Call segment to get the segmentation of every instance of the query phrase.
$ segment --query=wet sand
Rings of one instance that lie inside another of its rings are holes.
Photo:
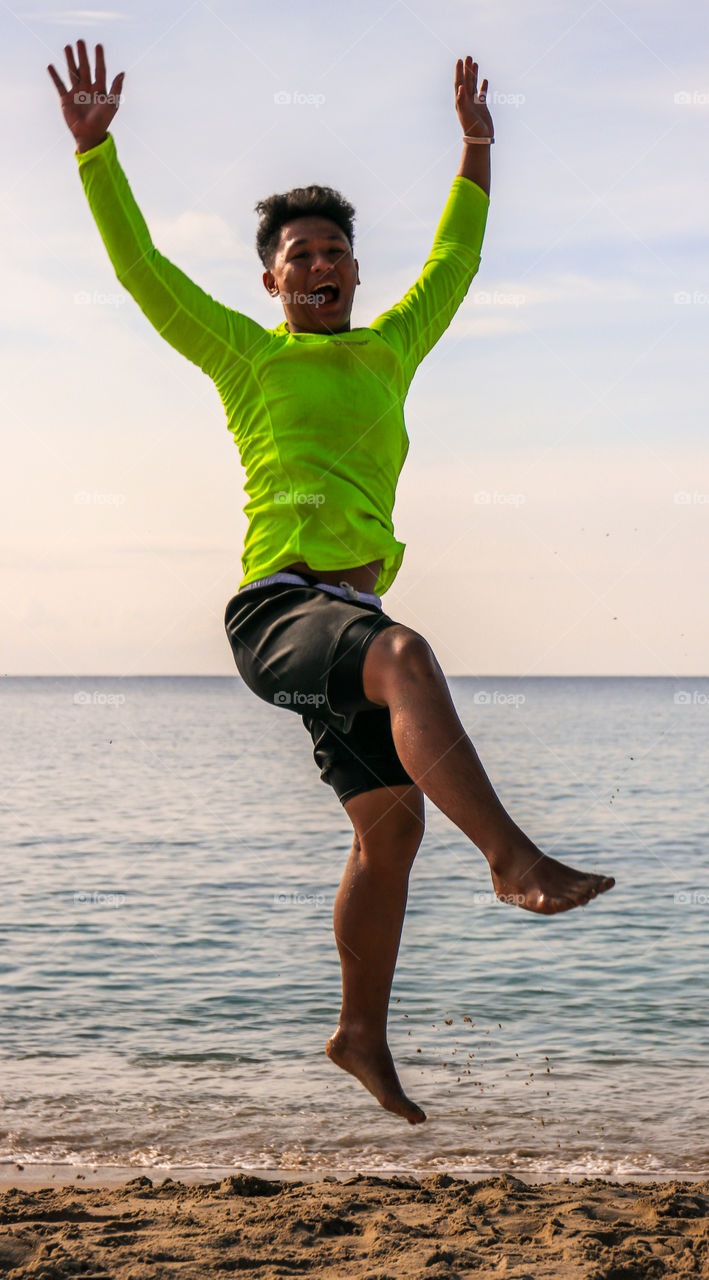
[[[612,1182],[599,1179],[530,1184],[506,1175],[474,1182],[440,1174],[423,1178],[357,1175],[343,1180],[267,1179],[239,1173],[216,1181],[184,1181],[135,1175],[113,1185],[85,1185],[77,1177],[68,1185],[49,1185],[16,1171],[17,1184],[0,1191],[0,1271],[15,1280],[62,1280],[73,1275],[88,1280],[156,1280],[244,1275],[261,1277],[314,1276],[329,1280],[452,1279],[456,1277],[585,1280],[636,1280],[666,1276],[678,1280],[709,1277],[709,1182]]]

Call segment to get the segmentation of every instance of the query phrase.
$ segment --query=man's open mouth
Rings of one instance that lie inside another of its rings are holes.
[[[339,298],[340,291],[338,286],[333,283],[328,283],[317,287],[313,294],[313,299],[315,307],[326,307],[335,303]]]

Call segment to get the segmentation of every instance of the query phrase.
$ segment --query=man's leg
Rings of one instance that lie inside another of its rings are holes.
[[[383,1107],[416,1124],[426,1120],[425,1113],[403,1093],[387,1042],[387,1017],[392,982],[406,907],[409,873],[424,832],[424,799],[417,786],[378,787],[354,797],[343,805],[355,828],[353,845],[335,902],[334,929],[341,961],[343,984],[343,1001],[338,1028],[325,1046],[331,1060],[354,1075],[377,1099]]]
[[[508,815],[495,792],[455,710],[443,673],[426,639],[407,627],[396,625],[379,632],[367,648],[363,668],[363,689],[368,700],[389,709],[392,733],[398,755],[408,774],[431,801],[478,846],[489,862],[494,887],[498,897],[539,913],[554,914],[582,904],[613,887],[614,878],[576,871],[542,853]]]

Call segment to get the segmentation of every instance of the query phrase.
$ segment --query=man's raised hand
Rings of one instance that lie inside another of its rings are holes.
[[[494,130],[492,118],[486,104],[488,81],[484,79],[478,92],[477,82],[478,72],[478,65],[469,54],[465,60],[458,59],[455,72],[455,106],[465,135],[493,138]]]
[[[67,89],[53,66],[49,65],[47,69],[59,93],[64,118],[77,144],[77,148],[80,152],[91,148],[103,140],[107,130],[120,105],[120,95],[125,73],[121,72],[114,78],[109,92],[106,91],[106,75],[103,48],[102,44],[96,44],[96,78],[92,81],[90,65],[84,40],[78,39],[77,44],[78,67],[71,44],[64,47],[71,86]]]

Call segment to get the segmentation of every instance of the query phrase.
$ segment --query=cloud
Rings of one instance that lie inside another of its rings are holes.
[[[244,244],[220,215],[192,210],[188,210],[171,219],[151,218],[150,224],[153,241],[162,253],[170,259],[176,259],[181,255],[186,255],[195,260],[222,262],[226,259],[244,261],[251,261],[255,255],[252,247]]]
[[[450,327],[450,334],[460,337],[470,337],[493,336],[524,331],[525,326],[521,319],[514,312],[510,311],[505,314],[469,314],[455,318]]]
[[[638,282],[616,277],[611,278],[573,273],[560,273],[547,277],[535,285],[524,279],[492,280],[483,287],[478,287],[478,280],[473,281],[461,310],[454,318],[449,331],[459,337],[503,334],[525,331],[530,321],[530,309],[563,305],[570,308],[574,303],[601,303],[605,308],[611,299],[614,304],[639,299],[656,293],[657,287],[655,282],[650,290],[644,290]],[[568,319],[571,312],[566,310],[562,314]]]
[[[645,289],[641,281],[613,276],[590,275],[576,272],[558,272],[545,277],[537,277],[537,283],[531,284],[528,279],[500,278],[486,279],[483,284],[477,277],[473,280],[460,310],[453,319],[450,331],[458,335],[502,334],[523,331],[530,307],[600,301],[605,307],[611,298],[614,304],[657,295],[657,280],[649,278]],[[401,286],[402,271],[395,273],[400,283],[387,289],[378,279],[376,287],[364,294],[362,304],[374,318],[395,304],[417,277],[420,267],[410,269],[408,285]]]
[[[128,20],[131,15],[116,11],[84,10],[65,10],[56,12],[44,12],[26,13],[22,15],[24,19],[32,20],[57,25],[73,25],[79,22],[89,25],[97,25],[103,22]]]

